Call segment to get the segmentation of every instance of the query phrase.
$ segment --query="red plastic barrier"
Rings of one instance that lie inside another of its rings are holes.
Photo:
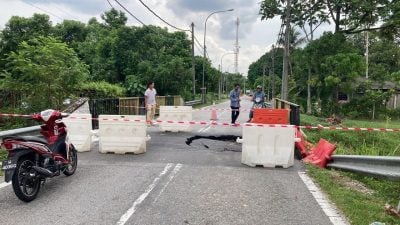
[[[321,138],[316,147],[312,149],[311,153],[307,157],[303,159],[304,162],[313,164],[322,168],[325,168],[329,160],[330,161],[331,160],[331,156],[336,149],[336,146]]]
[[[308,156],[309,155],[308,150],[309,150],[308,147],[310,147],[311,143],[307,142],[303,136],[300,130],[300,128],[297,128],[296,133],[296,137],[300,139],[300,142],[295,142],[295,146],[300,152],[302,158],[304,158]]]
[[[289,124],[289,110],[285,109],[254,109],[254,113],[252,121],[253,123],[268,124]]]

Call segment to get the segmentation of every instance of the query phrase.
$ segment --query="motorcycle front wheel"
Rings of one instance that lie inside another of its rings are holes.
[[[72,144],[70,147],[69,158],[68,158],[70,162],[66,167],[64,171],[62,172],[67,176],[69,176],[74,174],[77,168],[78,160],[77,152],[74,146]]]
[[[35,199],[39,192],[41,185],[41,179],[37,176],[35,171],[31,168],[36,164],[29,158],[21,158],[18,162],[12,178],[12,185],[14,192],[19,199],[25,202],[29,202]]]

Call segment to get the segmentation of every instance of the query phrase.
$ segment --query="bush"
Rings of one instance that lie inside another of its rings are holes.
[[[93,82],[83,83],[80,87],[79,89],[81,94],[79,95],[91,98],[110,98],[121,97],[125,96],[126,92],[126,89],[118,85],[109,83],[104,81],[99,81],[101,82]]]

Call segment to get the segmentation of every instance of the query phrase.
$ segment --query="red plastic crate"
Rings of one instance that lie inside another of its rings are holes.
[[[289,110],[285,109],[254,109],[254,112],[252,121],[253,123],[268,124],[289,124]]]

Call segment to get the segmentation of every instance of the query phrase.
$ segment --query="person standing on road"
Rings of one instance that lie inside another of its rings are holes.
[[[230,101],[231,113],[231,121],[232,125],[234,125],[239,115],[240,101],[240,86],[239,84],[235,84],[235,88],[231,91],[229,97],[230,97]]]
[[[249,120],[247,121],[248,123],[252,120],[255,106],[259,106],[261,108],[263,107],[265,100],[265,94],[262,90],[262,86],[260,85],[258,85],[257,88],[252,97],[252,100],[253,104],[249,114]]]
[[[146,118],[148,126],[154,125],[153,124],[153,123],[156,107],[156,97],[157,93],[155,88],[154,87],[154,82],[150,81],[152,82],[148,82],[147,87],[147,89],[144,94],[145,98],[145,105],[147,113],[147,117]]]

